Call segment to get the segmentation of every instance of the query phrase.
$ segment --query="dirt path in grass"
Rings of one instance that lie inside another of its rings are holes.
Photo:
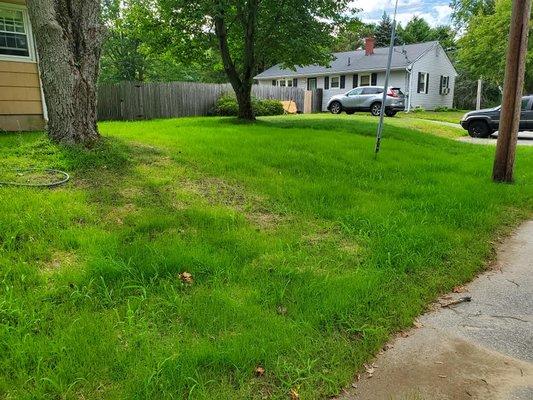
[[[529,221],[520,227],[500,248],[494,268],[482,275],[465,287],[440,300],[441,304],[447,304],[456,299],[471,295],[471,301],[436,310],[421,317],[416,328],[393,340],[372,364],[367,365],[367,372],[362,372],[359,379],[339,398],[345,400],[455,399],[482,399],[533,400],[533,221]]]

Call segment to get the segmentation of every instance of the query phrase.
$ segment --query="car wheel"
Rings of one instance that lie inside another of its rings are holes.
[[[385,112],[386,116],[390,117],[394,117],[397,113],[397,111],[391,110],[387,110],[386,108]]]
[[[469,124],[468,129],[469,135],[474,138],[486,138],[490,136],[491,132],[491,131],[488,125],[485,121],[479,121],[481,120],[477,121],[473,121]]]
[[[348,110],[347,109],[346,114],[351,115],[355,113],[355,111],[353,110]]]
[[[381,103],[377,102],[376,102],[372,104],[370,108],[370,111],[373,116],[379,116],[381,111]]]
[[[336,101],[335,101],[330,104],[330,110],[332,114],[340,114],[342,111],[342,106],[340,102]]]

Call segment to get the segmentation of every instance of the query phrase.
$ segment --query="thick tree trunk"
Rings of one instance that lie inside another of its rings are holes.
[[[251,86],[243,87],[235,91],[239,107],[238,118],[248,120],[254,120],[255,118],[252,106],[251,90]]]
[[[28,8],[37,43],[40,64],[41,78],[49,117],[48,130],[51,139],[62,144],[81,144],[89,146],[100,138],[97,127],[97,83],[101,50],[104,33],[104,29],[100,22],[100,0],[28,0]]]
[[[224,6],[219,2],[218,13],[213,16],[215,24],[215,30],[219,43],[219,47],[225,71],[232,86],[235,92],[239,107],[238,118],[248,120],[256,120],[252,108],[251,93],[253,78],[253,72],[255,68],[255,35],[257,26],[258,0],[248,0],[244,8],[238,10],[238,14],[240,15],[245,34],[244,41],[244,54],[242,76],[238,73],[231,55],[227,37],[227,29],[224,12]]]

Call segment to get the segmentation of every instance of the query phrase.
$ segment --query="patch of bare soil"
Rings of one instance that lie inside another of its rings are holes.
[[[71,251],[55,250],[50,259],[40,265],[40,271],[46,274],[51,274],[56,272],[67,267],[74,265],[77,261],[77,257],[75,253]]]
[[[261,197],[249,194],[239,185],[231,184],[219,178],[211,178],[213,177],[193,181],[191,180],[183,183],[183,187],[199,195],[206,200],[209,204],[230,207],[244,214],[249,221],[263,229],[269,229],[277,226],[286,220],[286,217],[272,212],[265,205],[265,201]]]

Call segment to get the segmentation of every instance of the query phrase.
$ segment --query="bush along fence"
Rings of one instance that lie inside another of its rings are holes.
[[[234,93],[230,84],[213,84],[184,82],[162,83],[146,83],[124,82],[117,84],[107,84],[99,86],[98,97],[98,114],[99,120],[128,120],[210,115],[214,112],[216,102],[224,93]],[[276,99],[282,101],[294,100],[297,105],[299,111],[304,112],[304,100],[315,96],[306,95],[306,91],[300,88],[254,85],[252,91],[253,96],[260,99]],[[313,106],[306,106],[307,112],[315,110]]]

